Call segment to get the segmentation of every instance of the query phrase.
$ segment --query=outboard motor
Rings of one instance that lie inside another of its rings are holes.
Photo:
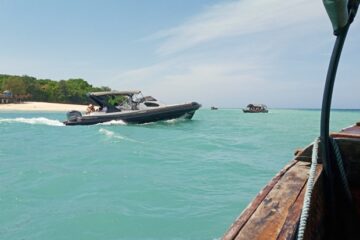
[[[77,121],[80,117],[81,119],[82,115],[81,112],[74,110],[72,111],[71,111],[67,113],[67,117],[68,121]]]

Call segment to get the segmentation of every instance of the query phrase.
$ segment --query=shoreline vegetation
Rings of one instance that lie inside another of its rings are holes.
[[[93,86],[86,81],[80,78],[56,81],[48,79],[39,79],[29,76],[23,76],[0,74],[0,92],[9,91],[12,93],[12,97],[18,102],[43,102],[60,104],[72,104],[83,105],[91,103],[86,96],[87,92],[110,91],[112,90],[108,87],[104,86],[98,87]]]

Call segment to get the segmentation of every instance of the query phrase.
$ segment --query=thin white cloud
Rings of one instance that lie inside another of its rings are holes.
[[[252,85],[262,85],[266,78],[262,75],[263,71],[258,71],[262,66],[269,68],[261,59],[251,58],[245,60],[224,59],[219,62],[218,59],[209,60],[205,61],[203,57],[196,59],[188,56],[184,56],[179,58],[173,59],[144,68],[135,69],[122,73],[116,77],[118,83],[112,83],[121,87],[121,89],[138,89],[140,85],[145,94],[153,94],[168,103],[180,102],[192,100],[196,100],[206,104],[211,102],[215,96],[226,95],[221,101],[223,105],[231,105],[227,102],[229,97],[237,93],[241,93],[248,94]],[[238,86],[242,86],[240,92]]]
[[[321,95],[328,57],[324,53],[330,52],[333,39],[331,25],[323,8],[321,1],[299,0],[290,1],[270,0],[256,1],[244,0],[221,3],[208,8],[203,12],[191,18],[180,25],[157,33],[152,36],[159,41],[159,48],[154,52],[160,53],[160,60],[149,66],[132,69],[117,76],[117,86],[124,88],[141,88],[147,94],[151,94],[170,103],[188,100],[195,100],[207,106],[213,105],[228,107],[241,107],[250,102],[263,102],[271,106],[284,107],[314,107],[321,103]]]
[[[279,29],[290,26],[294,27],[299,24],[307,23],[316,25],[316,19],[325,15],[325,11],[319,11],[322,7],[320,1],[298,0],[289,1],[275,0],[244,0],[242,1],[233,1],[218,4],[208,8],[203,12],[187,21],[182,25],[169,29],[158,32],[152,36],[165,40],[157,50],[159,54],[164,55],[175,53],[181,51],[215,40],[226,38]]]

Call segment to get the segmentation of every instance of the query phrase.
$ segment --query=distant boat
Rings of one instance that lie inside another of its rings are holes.
[[[213,106],[212,105],[211,110],[218,110],[218,108]]]
[[[262,104],[250,104],[244,109],[243,110],[244,113],[268,113],[268,110],[266,105]]]

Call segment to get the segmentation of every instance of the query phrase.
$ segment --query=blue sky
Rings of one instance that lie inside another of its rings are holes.
[[[92,84],[98,86],[108,86],[116,90],[139,89],[147,95],[152,95],[167,103],[174,103],[196,100],[205,106],[234,107],[242,107],[250,103],[264,103],[272,107],[320,107],[323,86],[334,38],[331,26],[321,1],[305,0],[282,1],[278,0],[225,0],[221,1],[211,0],[151,0],[62,1],[44,0],[0,0],[0,73],[32,76],[57,80],[72,78],[83,78]],[[359,73],[360,28],[359,19],[355,19],[346,42],[335,88],[333,106],[339,108],[360,108],[359,95],[356,90],[360,88]]]

